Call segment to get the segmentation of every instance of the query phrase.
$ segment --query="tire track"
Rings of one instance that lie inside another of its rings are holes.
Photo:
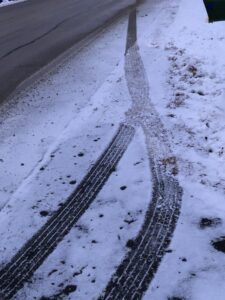
[[[138,235],[131,243],[131,248],[119,266],[109,282],[104,292],[99,298],[99,300],[137,300],[141,299],[148,288],[170,243],[180,212],[182,196],[182,190],[178,182],[174,176],[177,172],[176,159],[171,152],[166,132],[152,103],[149,94],[149,85],[148,80],[140,54],[137,42],[136,7],[131,11],[129,18],[125,64],[125,71],[128,88],[132,99],[133,105],[127,116],[127,122],[134,125],[142,127],[145,135],[150,167],[153,179],[153,185],[152,198],[141,229]]]
[[[127,114],[126,125],[122,124],[111,143],[88,173],[75,191],[64,204],[30,240],[24,246],[0,272],[0,299],[5,300],[11,299],[57,246],[91,204],[115,168],[134,136],[136,126],[141,126],[145,134],[150,166],[152,172],[153,182],[152,198],[142,227],[138,235],[133,241],[131,250],[127,254],[107,286],[104,293],[99,299],[109,299],[118,300],[122,299],[133,300],[141,299],[148,287],[155,274],[172,237],[180,211],[182,192],[178,182],[173,175],[177,169],[175,160],[170,149],[165,130],[155,109],[149,96],[149,85],[137,43],[136,8],[134,7],[129,17],[129,22],[126,51],[125,72],[128,87],[133,104]]]
[[[104,185],[107,180],[113,171],[129,145],[135,134],[135,128],[129,125],[121,124],[116,134],[110,144],[85,177],[75,191],[64,204],[47,222],[21,249],[4,268],[0,272],[0,298],[3,300],[11,299],[44,261],[62,240],[88,208]]]

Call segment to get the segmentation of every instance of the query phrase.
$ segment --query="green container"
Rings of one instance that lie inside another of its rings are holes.
[[[208,14],[209,20],[209,22],[220,21],[224,21],[225,19],[225,0],[203,0]]]

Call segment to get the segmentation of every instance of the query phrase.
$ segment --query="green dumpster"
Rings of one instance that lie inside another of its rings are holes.
[[[208,14],[209,20],[209,22],[220,21],[224,21],[225,19],[225,0],[203,0]]]

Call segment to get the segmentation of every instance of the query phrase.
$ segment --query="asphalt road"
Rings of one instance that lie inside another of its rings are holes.
[[[108,20],[114,16],[121,10],[134,3],[134,0],[31,0],[20,3],[0,8],[0,102],[3,102],[15,89],[20,83],[51,61],[64,51],[83,38],[89,33],[101,26]]]

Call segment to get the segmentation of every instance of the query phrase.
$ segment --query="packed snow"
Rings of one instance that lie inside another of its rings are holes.
[[[138,42],[151,89],[150,96],[167,131],[172,149],[178,161],[179,171],[177,177],[184,190],[181,214],[170,248],[144,298],[158,300],[224,300],[225,288],[225,253],[217,250],[212,243],[225,235],[225,206],[224,202],[225,182],[224,166],[225,162],[225,116],[225,55],[225,22],[208,24],[203,1],[188,0],[154,1],[149,0],[140,5],[138,13]],[[119,125],[124,119],[131,104],[124,73],[124,53],[128,18],[124,17],[103,32],[77,45],[66,59],[36,80],[33,84],[17,94],[1,107],[0,123],[2,129],[0,133],[1,144],[0,153],[1,176],[0,185],[0,210],[1,265],[5,264],[15,253],[46,221],[75,188],[108,144]],[[59,299],[97,299],[126,252],[126,242],[136,236],[142,224],[151,193],[151,177],[143,132],[139,129],[133,141],[111,177],[89,209],[57,248],[36,272],[32,279],[17,295],[15,299],[37,299],[59,295]],[[60,294],[65,285],[76,285],[76,291],[66,297]]]

